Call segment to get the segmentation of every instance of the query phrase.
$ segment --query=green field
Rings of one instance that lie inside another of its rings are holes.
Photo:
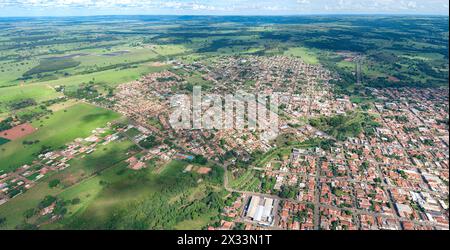
[[[56,92],[53,88],[47,85],[41,84],[31,84],[29,85],[16,86],[10,87],[0,88],[0,113],[5,112],[10,110],[9,107],[10,103],[27,99],[32,99],[39,102],[56,98],[62,95]]]
[[[230,187],[236,190],[243,191],[255,192],[259,192],[260,190],[261,184],[261,180],[259,176],[257,171],[249,170],[247,170],[236,178],[232,178],[231,174],[229,172]]]
[[[292,47],[294,48],[289,48],[285,53],[285,55],[287,55],[301,58],[305,63],[312,64],[318,64],[319,62],[319,60],[315,54],[306,48],[300,47]]]
[[[135,228],[135,226],[130,227],[129,223],[139,223],[140,227],[146,228],[161,227],[168,229],[172,228],[194,227],[200,229],[211,221],[212,217],[217,216],[217,211],[211,210],[207,213],[191,219],[176,219],[175,209],[177,204],[187,205],[205,198],[209,191],[209,183],[196,184],[195,180],[200,177],[182,172],[187,164],[185,162],[173,161],[165,166],[163,171],[157,175],[149,169],[136,172],[131,170],[119,171],[124,167],[119,165],[105,171],[101,174],[61,193],[61,197],[68,200],[75,198],[81,198],[81,203],[70,208],[68,217],[53,226],[57,228],[82,228],[86,229],[105,228],[126,229]],[[124,218],[130,215],[137,215],[136,210],[141,214],[148,213],[148,217],[158,209],[164,209],[160,206],[168,207],[162,213],[167,213],[168,217],[160,221],[149,221],[144,217],[133,217],[134,222]],[[108,184],[98,185],[99,180]],[[151,210],[141,211],[146,207]],[[170,216],[175,216],[173,223]],[[164,199],[164,203],[156,202]],[[128,207],[134,204],[132,210]],[[152,202],[151,206],[146,202]],[[147,207],[153,207],[154,211]]]
[[[72,141],[77,138],[86,137],[91,133],[92,129],[104,126],[109,122],[119,118],[119,114],[86,104],[78,104],[63,110],[58,111],[53,114],[39,120],[34,121],[32,125],[39,130],[34,133],[23,138],[8,143],[1,146],[0,153],[0,170],[11,171],[19,167],[24,164],[29,164],[36,158],[36,154],[40,151],[43,146],[51,147],[53,149],[57,149]],[[39,140],[40,142],[36,144],[26,146],[21,143],[26,140],[31,141]]]
[[[58,79],[40,83],[39,84],[44,84],[52,86],[77,86],[83,83],[87,83],[91,81],[98,83],[104,83],[111,86],[115,86],[119,84],[131,81],[138,79],[144,75],[154,72],[157,72],[165,69],[168,67],[164,66],[154,67],[149,64],[145,64],[134,68],[114,69],[92,73],[87,74],[70,76]]]

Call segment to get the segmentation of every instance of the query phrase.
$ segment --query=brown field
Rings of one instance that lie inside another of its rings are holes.
[[[196,172],[200,174],[208,174],[211,170],[211,168],[205,167],[200,167]]]
[[[37,130],[28,123],[26,123],[14,127],[8,130],[2,131],[0,134],[0,136],[9,140],[15,140],[31,134]]]

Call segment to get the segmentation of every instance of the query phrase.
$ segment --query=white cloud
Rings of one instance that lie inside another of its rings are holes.
[[[449,0],[350,0],[339,0],[335,1],[323,0],[213,0],[0,0],[0,6],[20,8],[50,9],[67,8],[89,9],[102,11],[110,9],[121,10],[137,10],[141,11],[150,10],[164,10],[204,12],[214,14],[218,12],[252,13],[257,14],[261,11],[268,13],[288,13],[292,14],[313,13],[441,13],[448,13],[449,5]]]

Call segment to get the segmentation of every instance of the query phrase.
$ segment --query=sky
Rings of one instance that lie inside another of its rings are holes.
[[[0,16],[74,16],[97,15],[219,15],[299,15],[322,14],[403,14],[448,15],[449,9],[449,0],[164,0],[40,0],[0,0]]]

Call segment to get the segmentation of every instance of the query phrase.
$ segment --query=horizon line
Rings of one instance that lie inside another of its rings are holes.
[[[54,18],[77,17],[121,17],[131,16],[129,17],[138,16],[150,16],[185,17],[190,17],[188,16],[197,17],[290,17],[313,16],[405,16],[438,17],[449,17],[449,14],[413,13],[306,13],[302,14],[102,14],[80,15],[34,15],[0,16],[0,18]]]

